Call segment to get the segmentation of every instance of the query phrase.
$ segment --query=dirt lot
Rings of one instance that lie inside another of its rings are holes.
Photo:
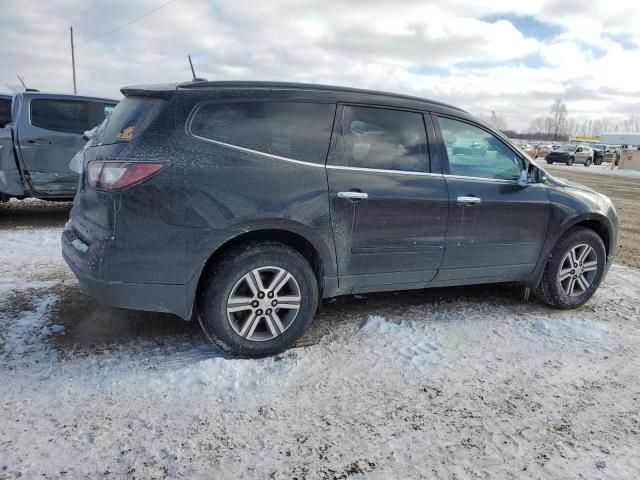
[[[588,186],[610,197],[614,203],[619,217],[620,227],[620,235],[616,262],[636,268],[640,268],[640,178],[626,177],[607,175],[598,175],[584,171],[586,167],[579,165],[573,165],[571,169],[555,167],[551,165],[547,167],[553,174]],[[592,166],[593,170],[602,167]]]

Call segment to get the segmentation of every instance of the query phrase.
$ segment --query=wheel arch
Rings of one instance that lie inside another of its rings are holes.
[[[539,283],[542,277],[546,265],[549,260],[551,253],[560,239],[573,229],[581,227],[590,229],[599,235],[605,246],[605,250],[608,258],[612,251],[613,229],[608,218],[603,215],[593,213],[589,213],[574,218],[562,225],[547,245],[538,265],[532,276],[526,284],[534,289]]]
[[[192,303],[192,311],[206,275],[226,253],[241,244],[250,241],[273,241],[282,243],[296,250],[309,262],[318,282],[320,297],[325,289],[331,290],[334,286],[325,284],[327,277],[335,277],[336,273],[335,255],[321,238],[312,231],[301,225],[292,222],[284,226],[281,220],[278,226],[266,224],[235,231],[211,248],[209,254],[201,261],[201,266],[192,279],[188,294]]]

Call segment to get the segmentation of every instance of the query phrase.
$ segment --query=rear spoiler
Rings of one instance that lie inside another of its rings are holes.
[[[176,91],[177,87],[177,84],[157,84],[155,85],[138,85],[123,87],[120,91],[125,96],[145,96],[166,99],[171,98]]]

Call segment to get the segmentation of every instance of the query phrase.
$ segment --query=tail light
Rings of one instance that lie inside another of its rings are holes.
[[[87,164],[86,176],[87,182],[91,187],[108,191],[119,190],[130,186],[141,183],[160,171],[166,165],[162,163],[132,162],[112,162],[92,161]]]

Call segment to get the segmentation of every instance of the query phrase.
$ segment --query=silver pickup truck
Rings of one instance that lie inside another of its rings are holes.
[[[0,201],[5,201],[12,197],[19,198],[32,197],[56,200],[72,199],[76,193],[79,175],[69,169],[69,162],[76,152],[82,148],[85,143],[83,136],[84,132],[100,124],[118,102],[110,99],[28,91],[15,94],[11,100],[9,122],[0,127]],[[7,96],[0,100],[4,106],[0,105],[0,113],[6,113]]]

